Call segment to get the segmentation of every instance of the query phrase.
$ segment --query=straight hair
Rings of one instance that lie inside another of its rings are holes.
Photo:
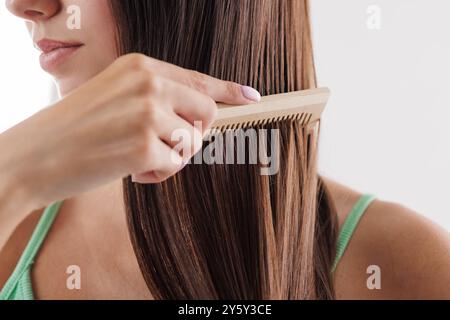
[[[259,174],[262,164],[190,164],[174,176],[161,183],[149,185],[133,183],[130,176],[123,179],[124,201],[131,240],[141,270],[150,292],[155,299],[333,299],[335,295],[331,270],[336,244],[336,216],[331,197],[317,171],[317,147],[320,130],[320,121],[310,126],[301,126],[297,121],[276,121],[258,126],[253,129],[277,129],[280,133],[280,164],[278,173],[272,176]],[[316,82],[311,36],[308,0],[110,0],[112,12],[117,24],[117,43],[119,55],[137,52],[222,79],[254,87],[265,95],[315,88]]]

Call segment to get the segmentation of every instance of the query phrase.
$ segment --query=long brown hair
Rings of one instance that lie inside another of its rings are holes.
[[[279,171],[275,176],[260,175],[260,164],[216,165],[190,164],[175,176],[162,183],[151,185],[134,184],[129,177],[123,179],[124,197],[132,243],[141,269],[151,294],[157,299],[333,299],[334,295],[331,267],[335,252],[336,227],[334,209],[325,187],[317,173],[317,145],[320,123],[304,128],[294,121],[283,121],[257,126],[266,129],[279,129],[281,160]],[[118,25],[118,45],[120,54],[139,52],[149,56],[220,78],[255,87],[264,95],[287,92],[316,87],[316,82],[311,39],[308,0],[111,0],[111,8]]]

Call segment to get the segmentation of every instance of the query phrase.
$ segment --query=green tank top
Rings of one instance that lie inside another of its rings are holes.
[[[56,216],[63,201],[64,200],[53,203],[47,207],[45,209],[14,271],[4,286],[0,293],[0,300],[33,300],[34,298],[31,277],[31,269],[39,250]],[[334,272],[342,256],[361,217],[370,203],[375,199],[375,196],[367,194],[361,197],[354,206],[345,221],[340,231],[337,241],[337,250],[335,259],[332,268],[332,272]]]

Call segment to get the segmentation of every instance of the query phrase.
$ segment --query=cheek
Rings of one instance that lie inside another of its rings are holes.
[[[81,8],[81,30],[72,31],[75,39],[82,41],[85,45],[80,51],[76,59],[74,58],[73,63],[67,66],[66,75],[57,77],[61,95],[64,96],[102,71],[108,67],[117,57],[115,42],[115,24],[109,9],[108,0],[70,0],[66,3],[77,5]]]
[[[84,24],[84,33],[88,44],[93,50],[94,54],[109,60],[116,57],[115,36],[115,24],[109,6],[109,0],[79,0],[80,2],[84,2],[82,13],[82,21]]]

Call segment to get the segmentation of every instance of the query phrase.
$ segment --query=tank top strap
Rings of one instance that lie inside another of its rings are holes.
[[[54,202],[46,207],[26,247],[19,260],[13,273],[0,293],[0,299],[6,299],[18,289],[17,286],[21,279],[28,276],[28,272],[46,237],[55,219],[55,218],[63,201],[63,200]]]
[[[332,268],[332,272],[334,272],[345,251],[354,232],[361,218],[365,212],[367,208],[376,198],[373,194],[363,194],[358,200],[353,207],[351,211],[345,220],[342,226],[337,240],[336,255]]]

